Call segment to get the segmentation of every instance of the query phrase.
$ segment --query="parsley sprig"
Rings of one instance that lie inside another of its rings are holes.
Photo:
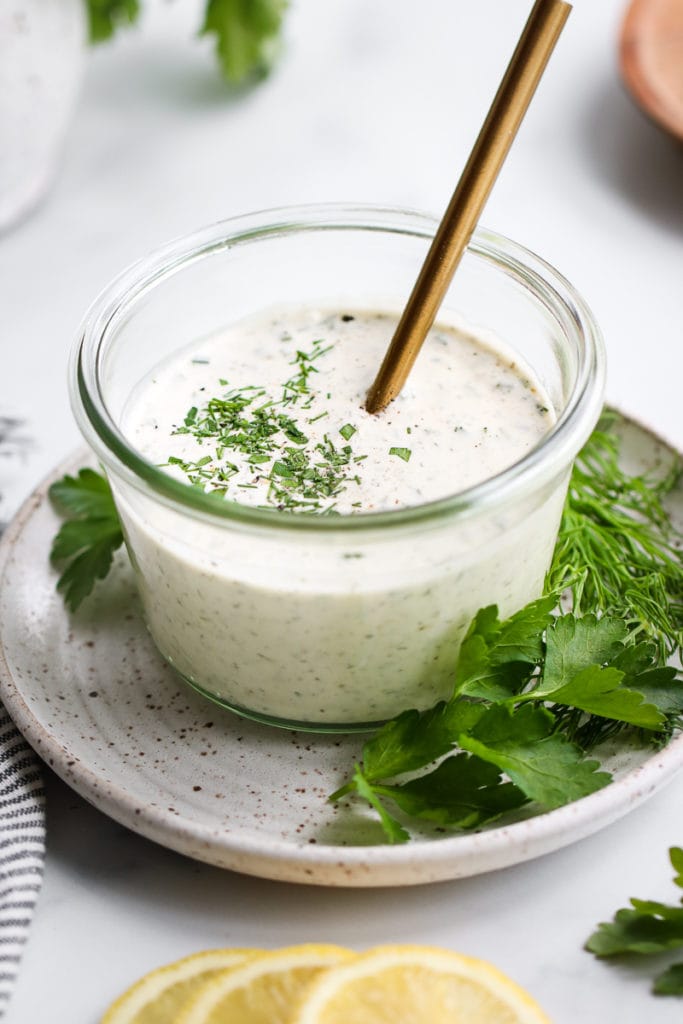
[[[252,77],[263,77],[270,69],[279,52],[282,25],[287,0],[206,0],[203,24],[199,34],[214,36],[217,57],[222,73],[227,81],[238,83]],[[141,13],[141,0],[86,0],[89,23],[90,40],[94,43],[108,39],[122,26],[135,24]]]
[[[250,76],[263,77],[268,73],[280,50],[280,37],[283,18],[286,7],[286,0],[208,0],[201,33],[214,35],[216,52],[223,75],[230,82],[241,82]]]
[[[49,494],[56,508],[67,518],[54,539],[50,556],[55,563],[68,563],[57,582],[57,589],[63,593],[65,605],[73,612],[92,591],[95,581],[106,577],[111,567],[114,552],[123,542],[122,530],[109,486],[105,478],[91,469],[82,468],[76,477],[66,476],[51,486]]]
[[[94,43],[103,41],[111,37],[119,26],[135,23],[140,14],[140,5],[139,0],[87,0],[87,6],[90,41]]]
[[[377,811],[389,842],[405,841],[410,835],[386,805],[393,805],[406,817],[464,829],[479,827],[529,802],[544,811],[588,795],[612,780],[590,753],[598,744],[623,732],[661,746],[683,722],[683,687],[678,670],[666,663],[668,655],[680,652],[683,633],[683,582],[682,539],[662,503],[681,475],[678,461],[660,478],[627,475],[618,465],[619,442],[610,418],[601,423],[578,458],[572,477],[554,557],[546,582],[546,596],[501,622],[495,605],[478,611],[459,651],[451,698],[426,711],[405,710],[366,742],[351,780],[329,798],[334,801],[353,794],[366,800]]]
[[[531,604],[501,623],[495,605],[478,612],[463,642],[457,665],[453,698],[423,712],[408,710],[386,724],[363,747],[362,767],[357,765],[352,780],[330,798],[335,801],[354,792],[367,800],[370,791],[377,800],[389,800],[410,817],[466,829],[479,827],[531,801],[541,810],[550,810],[587,795],[608,784],[612,778],[589,753],[593,744],[586,726],[594,717],[657,735],[668,732],[683,713],[683,690],[674,667],[652,668],[653,652],[649,645],[637,641],[621,620],[611,617],[552,615],[560,596],[553,594]],[[399,824],[384,805],[383,826],[391,843],[409,838],[405,829]]]
[[[602,922],[586,942],[585,948],[600,958],[610,958],[628,954],[653,955],[683,948],[683,900],[674,905],[632,898],[630,907],[618,910],[611,922]],[[683,996],[683,962],[671,965],[656,977],[652,989],[655,994]],[[670,861],[676,873],[673,882],[683,889],[683,849],[674,847],[669,850]]]

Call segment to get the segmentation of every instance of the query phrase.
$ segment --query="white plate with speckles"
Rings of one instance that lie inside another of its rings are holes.
[[[404,846],[384,846],[377,822],[359,806],[330,806],[325,797],[344,781],[361,748],[362,738],[297,734],[251,723],[214,707],[181,682],[156,651],[142,621],[131,571],[124,554],[117,559],[113,572],[75,616],[68,616],[55,589],[56,574],[46,560],[58,521],[45,495],[51,481],[88,461],[83,452],[56,471],[23,506],[0,544],[0,696],[29,742],[64,781],[106,814],[154,841],[199,860],[262,877],[302,883],[345,886],[398,886],[462,877],[508,866],[552,851],[591,834],[630,811],[660,788],[683,765],[683,735],[676,736],[664,750],[634,749],[615,754],[606,762],[616,780],[603,790],[563,808],[471,834],[421,833]],[[629,422],[624,427],[624,458],[631,467],[652,467],[671,458],[670,449],[641,427]],[[683,525],[683,486],[671,501],[674,518]]]

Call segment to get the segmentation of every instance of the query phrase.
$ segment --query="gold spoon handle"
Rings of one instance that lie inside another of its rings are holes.
[[[537,0],[533,8],[452,198],[437,231],[377,376],[367,395],[366,408],[369,413],[378,413],[400,393],[428,332],[431,327],[474,229],[571,9],[571,5],[561,0]]]

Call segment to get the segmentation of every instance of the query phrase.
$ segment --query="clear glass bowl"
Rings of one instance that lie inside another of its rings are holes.
[[[126,437],[120,423],[128,396],[152,368],[178,349],[264,308],[289,304],[401,311],[437,225],[432,218],[405,210],[324,205],[258,213],[222,222],[172,243],[131,267],[102,292],[87,313],[72,359],[70,378],[74,412],[83,434],[107,472],[120,515],[149,630],[160,651],[188,683],[221,706],[265,723],[319,731],[367,729],[409,707],[424,708],[449,694],[461,636],[478,608],[495,602],[504,617],[539,595],[552,554],[572,461],[594,427],[602,406],[605,368],[601,336],[589,310],[567,281],[542,260],[509,240],[483,230],[475,233],[442,308],[445,320],[454,314],[475,331],[493,332],[531,366],[553,402],[558,421],[540,445],[514,465],[478,486],[418,507],[344,517],[318,517],[218,502],[145,460]]]

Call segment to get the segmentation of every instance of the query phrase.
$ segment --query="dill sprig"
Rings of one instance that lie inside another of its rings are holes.
[[[683,645],[683,536],[673,523],[665,507],[665,496],[674,489],[681,474],[681,461],[676,457],[663,474],[629,475],[619,464],[619,436],[613,432],[614,414],[607,413],[577,458],[572,474],[556,547],[546,586],[549,592],[569,591],[573,613],[580,616],[586,612],[616,616],[625,622],[634,639],[649,639],[655,642],[662,659],[681,652]]]

